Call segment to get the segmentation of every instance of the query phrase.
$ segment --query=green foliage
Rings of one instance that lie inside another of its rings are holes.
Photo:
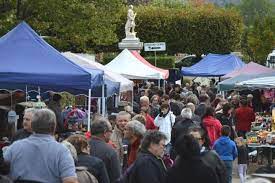
[[[103,64],[105,65],[112,61],[118,54],[119,53],[104,53],[103,58]]]
[[[162,41],[167,43],[167,50],[169,54],[172,54],[180,52],[201,55],[201,54],[210,52],[217,53],[227,53],[232,51],[239,45],[242,26],[242,19],[236,11],[229,11],[209,5],[205,6],[193,7],[188,6],[180,8],[174,8],[151,6],[140,6],[136,8],[137,14],[137,21],[136,19],[137,27],[138,37],[142,38],[142,42],[157,42]],[[122,31],[121,34],[125,34]]]
[[[174,68],[175,66],[175,57],[173,56],[157,56],[156,59],[156,67],[163,68],[163,69],[167,69]],[[155,65],[155,57],[153,56],[149,56],[144,58],[146,59],[146,60],[153,65]]]
[[[243,43],[244,41],[244,50],[246,54],[250,57],[250,60],[255,61],[261,64],[264,64],[267,56],[275,46],[275,18],[270,17],[266,17],[266,18],[257,19],[251,27],[247,28],[244,34]]]
[[[244,22],[247,26],[254,24],[254,21],[258,18],[262,18],[273,15],[274,17],[275,9],[274,11],[275,5],[275,3],[270,1],[271,0],[242,0],[240,6],[239,4],[239,9],[242,16],[243,16]]]
[[[117,42],[118,40],[115,31],[117,30],[116,26],[120,16],[120,11],[123,4],[121,0],[45,0],[17,0],[17,7],[14,0],[12,1],[7,1],[11,7],[4,15],[7,17],[1,18],[5,24],[3,30],[0,28],[1,34],[6,33],[10,23],[13,26],[17,24],[21,19],[27,21],[39,34],[51,37],[47,40],[61,51],[68,50],[76,52],[96,51],[100,51],[102,46],[108,46]],[[20,2],[20,6],[18,6],[18,2]]]

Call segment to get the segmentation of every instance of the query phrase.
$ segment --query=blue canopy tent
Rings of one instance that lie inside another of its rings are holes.
[[[218,54],[209,54],[205,57],[201,60],[201,61],[194,65],[190,67],[188,67],[182,68],[181,73],[184,76],[209,77],[220,77],[224,75],[233,71],[233,70],[242,68],[245,64],[240,58],[233,54],[222,55]]]
[[[18,89],[25,90],[26,86],[31,87],[39,87],[43,90],[50,90],[59,92],[62,91],[67,91],[74,94],[85,94],[89,93],[89,99],[91,96],[91,89],[103,85],[103,71],[97,70],[87,70],[75,64],[63,56],[55,49],[46,42],[26,23],[22,22],[0,39],[0,60],[1,64],[0,71],[0,88],[7,89]],[[104,94],[104,87],[102,87],[103,92]]]
[[[237,76],[223,81],[218,84],[218,90],[222,91],[226,91],[234,89],[241,89],[241,86],[237,86],[236,84],[241,82],[244,81],[251,79],[264,77],[275,76],[275,72],[270,72],[272,73],[256,74],[242,74]]]

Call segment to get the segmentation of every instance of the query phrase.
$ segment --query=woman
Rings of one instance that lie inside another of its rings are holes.
[[[202,160],[200,154],[200,146],[197,140],[191,135],[182,135],[176,143],[175,147],[177,152],[179,155],[179,157],[174,165],[168,172],[167,181],[165,182],[170,183],[217,183],[219,182],[217,176],[212,168],[206,165]]]
[[[204,128],[206,129],[210,140],[210,146],[212,147],[214,143],[221,135],[221,130],[222,126],[219,120],[214,117],[214,109],[211,107],[206,107],[206,110],[204,116],[202,118],[203,123],[202,123]]]
[[[122,181],[130,183],[164,183],[166,179],[166,168],[161,158],[163,156],[164,152],[166,136],[162,133],[158,131],[150,131],[145,135],[141,145],[141,150],[136,161],[135,162],[132,166],[128,168],[125,174],[122,179]]]
[[[103,183],[108,183],[110,182],[109,179],[105,166],[102,160],[100,160],[100,159],[90,155],[90,148],[87,139],[82,135],[72,135],[66,140],[70,143],[75,147],[77,155],[77,166],[83,166],[87,167],[89,172],[91,173],[97,178],[98,182]]]
[[[128,140],[129,144],[128,152],[127,167],[128,167],[136,160],[138,151],[141,143],[141,141],[146,131],[145,127],[143,124],[136,120],[135,120],[128,122],[125,127],[124,136],[125,139]]]
[[[231,134],[230,136],[231,140],[234,140],[237,136],[236,132],[235,131],[235,126],[233,122],[232,113],[234,109],[234,108],[231,104],[227,103],[222,106],[222,113],[220,113],[216,114],[216,118],[220,121],[222,125],[226,125],[230,126],[231,130]]]

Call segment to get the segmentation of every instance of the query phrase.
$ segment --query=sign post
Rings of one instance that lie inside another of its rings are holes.
[[[153,43],[144,43],[144,51],[152,51],[154,52],[155,60],[155,66],[157,65],[156,52],[159,51],[165,51],[166,49],[166,43],[164,42],[157,42]]]

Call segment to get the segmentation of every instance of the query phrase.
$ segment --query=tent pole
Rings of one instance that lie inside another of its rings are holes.
[[[160,90],[160,79],[158,79],[158,87]]]
[[[97,101],[97,105],[98,111],[97,109],[98,114],[101,114],[101,98],[98,98]]]
[[[163,91],[165,95],[165,90],[166,80],[163,80]]]
[[[89,89],[88,98],[88,130],[90,133],[91,119],[91,89]]]
[[[105,86],[103,83],[102,88],[102,115],[104,118],[105,114],[105,90],[104,92],[105,88]]]
[[[26,98],[26,103],[28,99],[28,89],[26,84],[26,94],[25,92]]]

